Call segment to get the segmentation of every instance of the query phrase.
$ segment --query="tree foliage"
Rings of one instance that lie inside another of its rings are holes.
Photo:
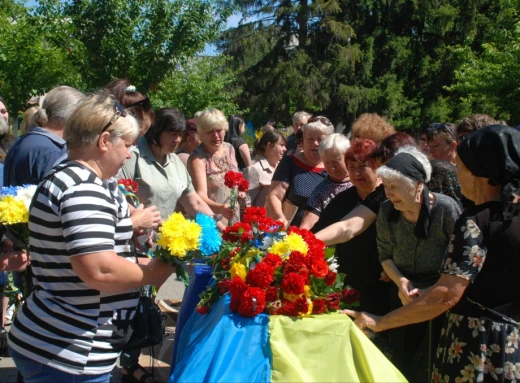
[[[206,57],[187,62],[185,66],[175,71],[170,72],[151,94],[151,98],[155,108],[170,107],[176,107],[184,113],[190,119],[196,112],[212,106],[222,111],[225,115],[246,113],[247,109],[239,109],[236,101],[242,91],[236,84],[236,72],[230,68],[230,58],[221,57]]]
[[[463,88],[450,86],[463,74],[469,76],[468,71],[462,72],[469,58],[456,53],[461,47],[479,58],[486,47],[495,21],[500,14],[518,9],[518,0],[423,0],[419,1],[401,0],[374,1],[370,0],[293,0],[239,0],[242,11],[256,21],[243,24],[223,35],[219,45],[224,54],[235,58],[237,68],[241,69],[241,84],[245,90],[242,102],[275,118],[287,121],[294,110],[303,109],[326,112],[334,121],[350,123],[362,112],[375,112],[387,116],[398,128],[415,129],[425,122],[455,120],[470,112],[492,112],[493,110],[477,110],[475,103],[460,103]],[[500,32],[511,31],[510,27],[504,26]],[[492,80],[488,84],[494,89]]]

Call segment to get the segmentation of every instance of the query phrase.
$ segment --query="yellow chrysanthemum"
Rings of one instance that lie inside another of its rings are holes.
[[[236,276],[240,277],[243,281],[245,281],[247,273],[246,268],[243,264],[237,262],[232,265],[230,269],[231,279],[235,277]]]
[[[0,201],[0,223],[6,225],[10,225],[18,223],[27,223],[29,219],[29,214],[26,206],[24,202],[16,199],[12,196],[4,196]]]
[[[301,236],[295,233],[291,233],[285,237],[283,241],[276,241],[273,245],[269,250],[269,252],[276,254],[280,256],[287,255],[293,251],[297,251],[303,253],[301,254],[307,255],[308,249],[308,245]]]
[[[188,251],[198,249],[200,240],[202,233],[202,229],[198,224],[193,221],[188,220],[180,213],[174,213],[164,222],[159,231],[160,231],[159,237],[157,241],[157,245],[169,250],[172,256],[175,256],[181,258],[185,257]]]

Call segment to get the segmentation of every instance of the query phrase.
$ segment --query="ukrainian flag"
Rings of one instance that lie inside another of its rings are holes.
[[[231,312],[229,308],[230,298],[226,293],[207,315],[193,313],[183,328],[172,363],[173,369],[168,383],[183,382],[328,382],[407,382],[404,377],[367,337],[359,330],[348,316],[337,313],[296,318],[291,317],[261,314],[252,318],[246,318]]]

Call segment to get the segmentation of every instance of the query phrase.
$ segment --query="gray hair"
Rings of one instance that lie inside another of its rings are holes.
[[[302,127],[302,131],[304,138],[307,132],[318,132],[328,136],[334,133],[334,128],[332,124],[328,126],[324,124],[320,121],[314,121],[316,122],[311,122],[306,124]]]
[[[407,153],[413,156],[420,162],[423,167],[425,171],[425,181],[426,183],[430,181],[432,169],[430,162],[426,156],[416,147],[407,145],[398,149],[395,155],[397,155],[400,153]],[[416,186],[418,182],[409,178],[400,172],[399,172],[384,165],[377,169],[377,173],[383,180],[393,180],[405,182],[412,187]]]
[[[350,140],[346,136],[340,133],[335,133],[328,136],[322,140],[318,148],[319,153],[322,158],[326,152],[330,151],[334,151],[342,155],[346,153],[347,149],[351,147]]]
[[[78,103],[82,101],[85,96],[77,89],[67,86],[60,86],[53,89],[47,93],[43,102],[42,108],[35,113],[34,120],[38,126],[43,127],[51,121],[55,123],[66,123],[67,121],[74,111]]]
[[[309,119],[312,115],[304,111],[299,111],[295,113],[294,114],[292,117],[293,126],[297,121],[303,120],[301,119],[305,118]]]

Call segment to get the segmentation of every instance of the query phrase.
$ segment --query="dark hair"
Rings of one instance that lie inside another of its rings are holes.
[[[295,134],[295,145],[298,146],[302,144],[303,140],[303,129],[301,129],[296,133]]]
[[[387,137],[380,142],[375,150],[373,151],[372,156],[373,158],[378,160],[382,163],[386,163],[389,159],[393,157],[398,149],[404,146],[417,146],[415,139],[410,135],[404,132],[397,132]]]
[[[373,153],[377,146],[377,145],[374,141],[370,139],[360,138],[356,138],[351,141],[351,147],[346,151],[345,156],[345,161],[348,166],[348,161],[356,161],[362,163],[367,162],[374,170],[377,166],[377,162],[372,156]]]
[[[144,135],[149,144],[160,146],[160,135],[164,132],[177,132],[184,133],[186,130],[186,120],[183,114],[176,108],[162,108],[155,113],[155,121]]]
[[[224,141],[229,143],[234,144],[234,141],[241,137],[239,130],[240,124],[241,126],[244,122],[244,121],[240,116],[236,115],[231,115],[228,120],[229,128],[225,135]]]
[[[457,139],[456,126],[451,123],[432,123],[426,130],[427,141],[432,141],[438,136],[442,137],[448,144],[454,141],[456,142],[459,140]]]
[[[130,80],[126,79],[115,79],[108,84],[105,88],[110,91],[118,102],[133,116],[141,123],[144,119],[145,114],[149,117],[151,122],[153,123],[155,118],[153,108],[140,105],[129,106],[145,99],[146,97],[136,90],[134,86],[132,86]]]
[[[259,140],[255,141],[254,145],[255,153],[264,154],[266,148],[269,143],[273,145],[277,143],[282,139],[286,144],[287,139],[282,133],[277,130],[270,130],[265,132]]]

